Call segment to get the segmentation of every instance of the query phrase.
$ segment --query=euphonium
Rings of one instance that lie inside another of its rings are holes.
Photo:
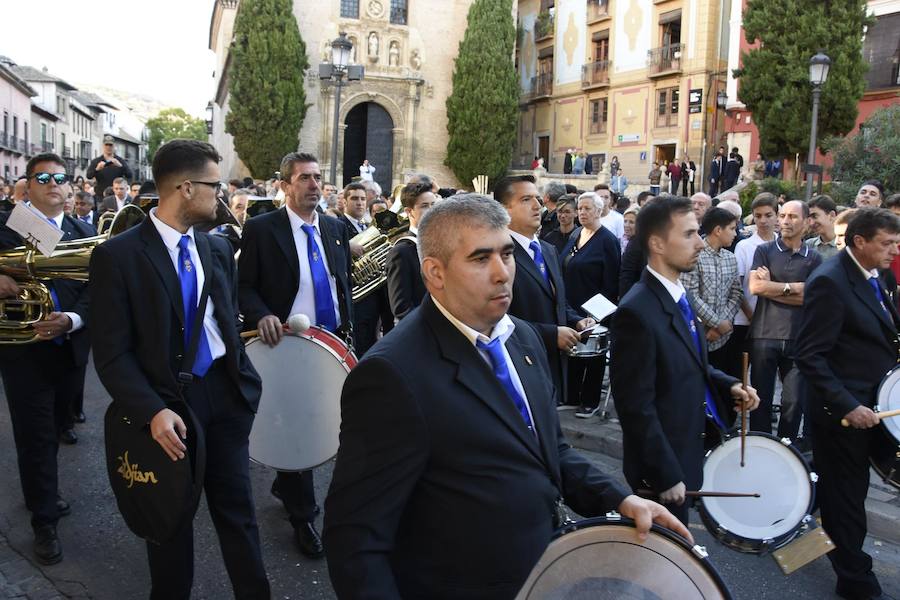
[[[409,224],[407,220],[395,227],[379,224],[371,226],[367,229],[351,238],[351,244],[356,243],[363,247],[364,254],[352,261],[352,276],[354,284],[352,291],[352,300],[356,302],[365,298],[383,286],[386,282],[386,264],[388,255],[394,244],[401,238],[408,234]],[[386,220],[381,223],[390,222]]]

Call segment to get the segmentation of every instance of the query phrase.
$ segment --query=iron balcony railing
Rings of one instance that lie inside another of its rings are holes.
[[[585,64],[582,68],[582,87],[587,88],[596,86],[609,85],[609,73],[611,65],[611,61],[607,60],[601,60]]]
[[[653,49],[648,51],[648,65],[650,69],[650,74],[653,75],[664,73],[681,71],[681,60],[686,44],[672,44]]]

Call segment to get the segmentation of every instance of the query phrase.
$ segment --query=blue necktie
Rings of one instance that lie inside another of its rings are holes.
[[[188,248],[190,236],[184,234],[179,241],[178,271],[182,294],[185,321],[184,334],[184,341],[185,353],[190,347],[193,324],[196,316],[198,300],[197,278],[194,266],[191,260]],[[200,326],[200,337],[194,362],[191,373],[200,377],[204,376],[209,369],[213,362],[205,328],[201,317]]]
[[[48,281],[46,285],[50,293],[54,306],[54,310],[57,312],[62,312],[61,306],[55,288],[52,283]],[[56,336],[52,341],[57,345],[61,345],[65,342],[63,336]],[[47,217],[47,221],[56,229],[60,229],[54,219]]]
[[[332,332],[336,331],[337,325],[333,301],[327,272],[315,238],[315,228],[308,224],[302,224],[301,227],[307,238],[308,261],[313,282],[316,312],[316,324]]]
[[[545,281],[550,285],[549,273],[542,253],[540,243],[534,239],[529,245],[529,248],[534,252],[534,261],[538,269],[541,273]]]
[[[888,316],[889,319],[891,319],[891,315],[886,303],[878,281],[877,277],[869,277],[868,282],[875,292],[876,297],[882,308]]]
[[[84,216],[79,216],[79,219],[84,222],[88,224],[90,224],[90,217],[86,215]]]
[[[518,411],[524,420],[526,425],[530,431],[534,431],[530,416],[524,399],[517,391],[512,381],[500,341],[499,336],[488,343],[478,340],[476,344],[478,348],[487,352],[491,362],[493,372],[510,398],[514,403]]]
[[[678,305],[685,320],[698,351],[698,356],[702,356],[702,348],[700,338],[697,329],[694,314],[689,304],[685,294],[683,294],[679,300]],[[708,386],[706,386],[705,396],[706,412],[707,416],[711,417],[720,428],[726,427],[719,416]]]

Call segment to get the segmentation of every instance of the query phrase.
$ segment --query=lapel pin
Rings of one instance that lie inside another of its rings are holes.
[[[342,245],[341,244],[340,240],[336,240],[336,244],[338,245]]]
[[[527,364],[531,366],[533,363],[531,359],[528,355],[524,355],[526,356],[524,357]]]

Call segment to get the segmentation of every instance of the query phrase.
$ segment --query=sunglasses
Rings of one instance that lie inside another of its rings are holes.
[[[70,181],[69,175],[64,173],[58,173],[52,174],[43,172],[32,175],[31,178],[41,185],[45,185],[49,183],[51,179],[58,185],[63,185]]]

